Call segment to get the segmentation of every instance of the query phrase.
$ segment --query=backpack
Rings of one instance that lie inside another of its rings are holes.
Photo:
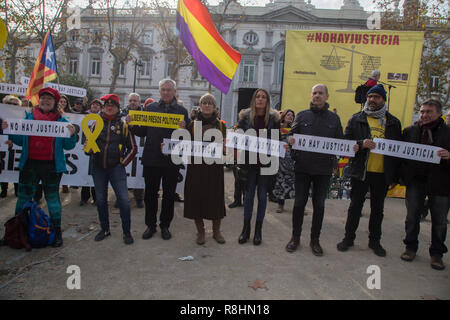
[[[54,227],[49,218],[45,213],[39,206],[37,202],[29,201],[24,205],[23,210],[24,212],[28,213],[28,241],[32,248],[40,248],[45,247],[54,243],[55,239],[55,232]]]
[[[11,218],[5,223],[5,233],[3,241],[4,244],[9,246],[15,249],[20,249],[24,248],[28,251],[31,251],[31,247],[28,241],[27,226],[28,228],[28,217],[24,211]]]
[[[370,88],[364,84],[362,84],[358,86],[355,91],[355,102],[360,104],[364,104],[366,102],[367,98],[367,92],[368,92]]]

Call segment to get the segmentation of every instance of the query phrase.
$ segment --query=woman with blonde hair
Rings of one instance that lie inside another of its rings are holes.
[[[194,219],[197,230],[197,238],[196,243],[200,245],[205,244],[205,231],[203,219],[212,220],[213,233],[213,237],[218,243],[222,244],[226,242],[220,231],[221,221],[225,215],[224,188],[224,173],[223,164],[218,163],[206,164],[202,159],[202,163],[196,164],[191,161],[187,168],[185,187],[184,217],[190,219]],[[218,114],[216,106],[216,101],[213,95],[207,93],[200,98],[200,108],[196,120],[191,122],[187,128],[190,132],[192,137],[194,137],[194,127],[197,122],[201,123],[202,133],[202,138],[207,130],[212,129],[217,129],[222,133],[223,141],[216,141],[222,144],[225,140],[226,129],[224,125],[218,118]]]
[[[262,240],[262,226],[267,204],[267,193],[270,176],[261,175],[261,167],[263,167],[259,160],[259,155],[257,155],[257,164],[249,164],[246,158],[246,169],[248,170],[247,185],[247,190],[245,194],[244,205],[244,224],[242,232],[239,238],[239,244],[246,243],[250,236],[251,229],[250,225],[253,211],[253,206],[256,188],[258,196],[258,204],[254,238],[253,241],[254,245],[259,245]],[[263,89],[257,89],[254,93],[248,109],[241,110],[239,117],[238,128],[245,131],[249,129],[255,129],[258,136],[260,130],[267,130],[267,139],[271,139],[271,129],[280,129],[280,124],[279,122],[280,116],[278,112],[270,107],[270,97],[267,91]]]

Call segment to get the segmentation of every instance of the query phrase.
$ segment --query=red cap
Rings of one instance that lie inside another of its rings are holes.
[[[52,96],[55,100],[56,104],[54,105],[58,105],[59,101],[61,97],[59,91],[50,87],[46,87],[39,90],[39,94],[38,92],[39,97],[44,94],[48,94]]]
[[[151,98],[147,98],[144,103],[144,107],[145,107],[149,104],[154,102],[155,100]]]
[[[107,104],[108,103],[112,103],[116,105],[118,107],[120,107],[120,102],[119,97],[115,94],[108,94],[104,96],[99,99],[106,102],[103,103]]]

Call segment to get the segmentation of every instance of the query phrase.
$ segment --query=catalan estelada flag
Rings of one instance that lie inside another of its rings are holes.
[[[52,32],[48,31],[45,37],[43,42],[33,70],[27,90],[26,95],[27,99],[32,102],[33,106],[37,105],[39,102],[39,98],[38,94],[39,90],[43,88],[45,83],[51,81],[57,77],[57,68],[55,52],[52,39],[51,33]]]
[[[200,74],[218,89],[224,93],[228,92],[232,80],[241,59],[241,54],[225,42],[216,29],[206,7],[198,0],[179,0],[177,10],[177,28],[179,32],[179,36],[184,45],[195,61]]]

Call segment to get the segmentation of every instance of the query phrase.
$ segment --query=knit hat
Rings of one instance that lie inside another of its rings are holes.
[[[386,102],[386,92],[382,84],[380,84],[373,86],[367,93],[368,96],[371,93],[376,93],[383,97],[383,98]]]
[[[110,103],[115,104],[119,109],[120,107],[120,102],[119,97],[115,94],[108,94],[102,97],[101,98],[102,101],[105,101],[104,104]]]

